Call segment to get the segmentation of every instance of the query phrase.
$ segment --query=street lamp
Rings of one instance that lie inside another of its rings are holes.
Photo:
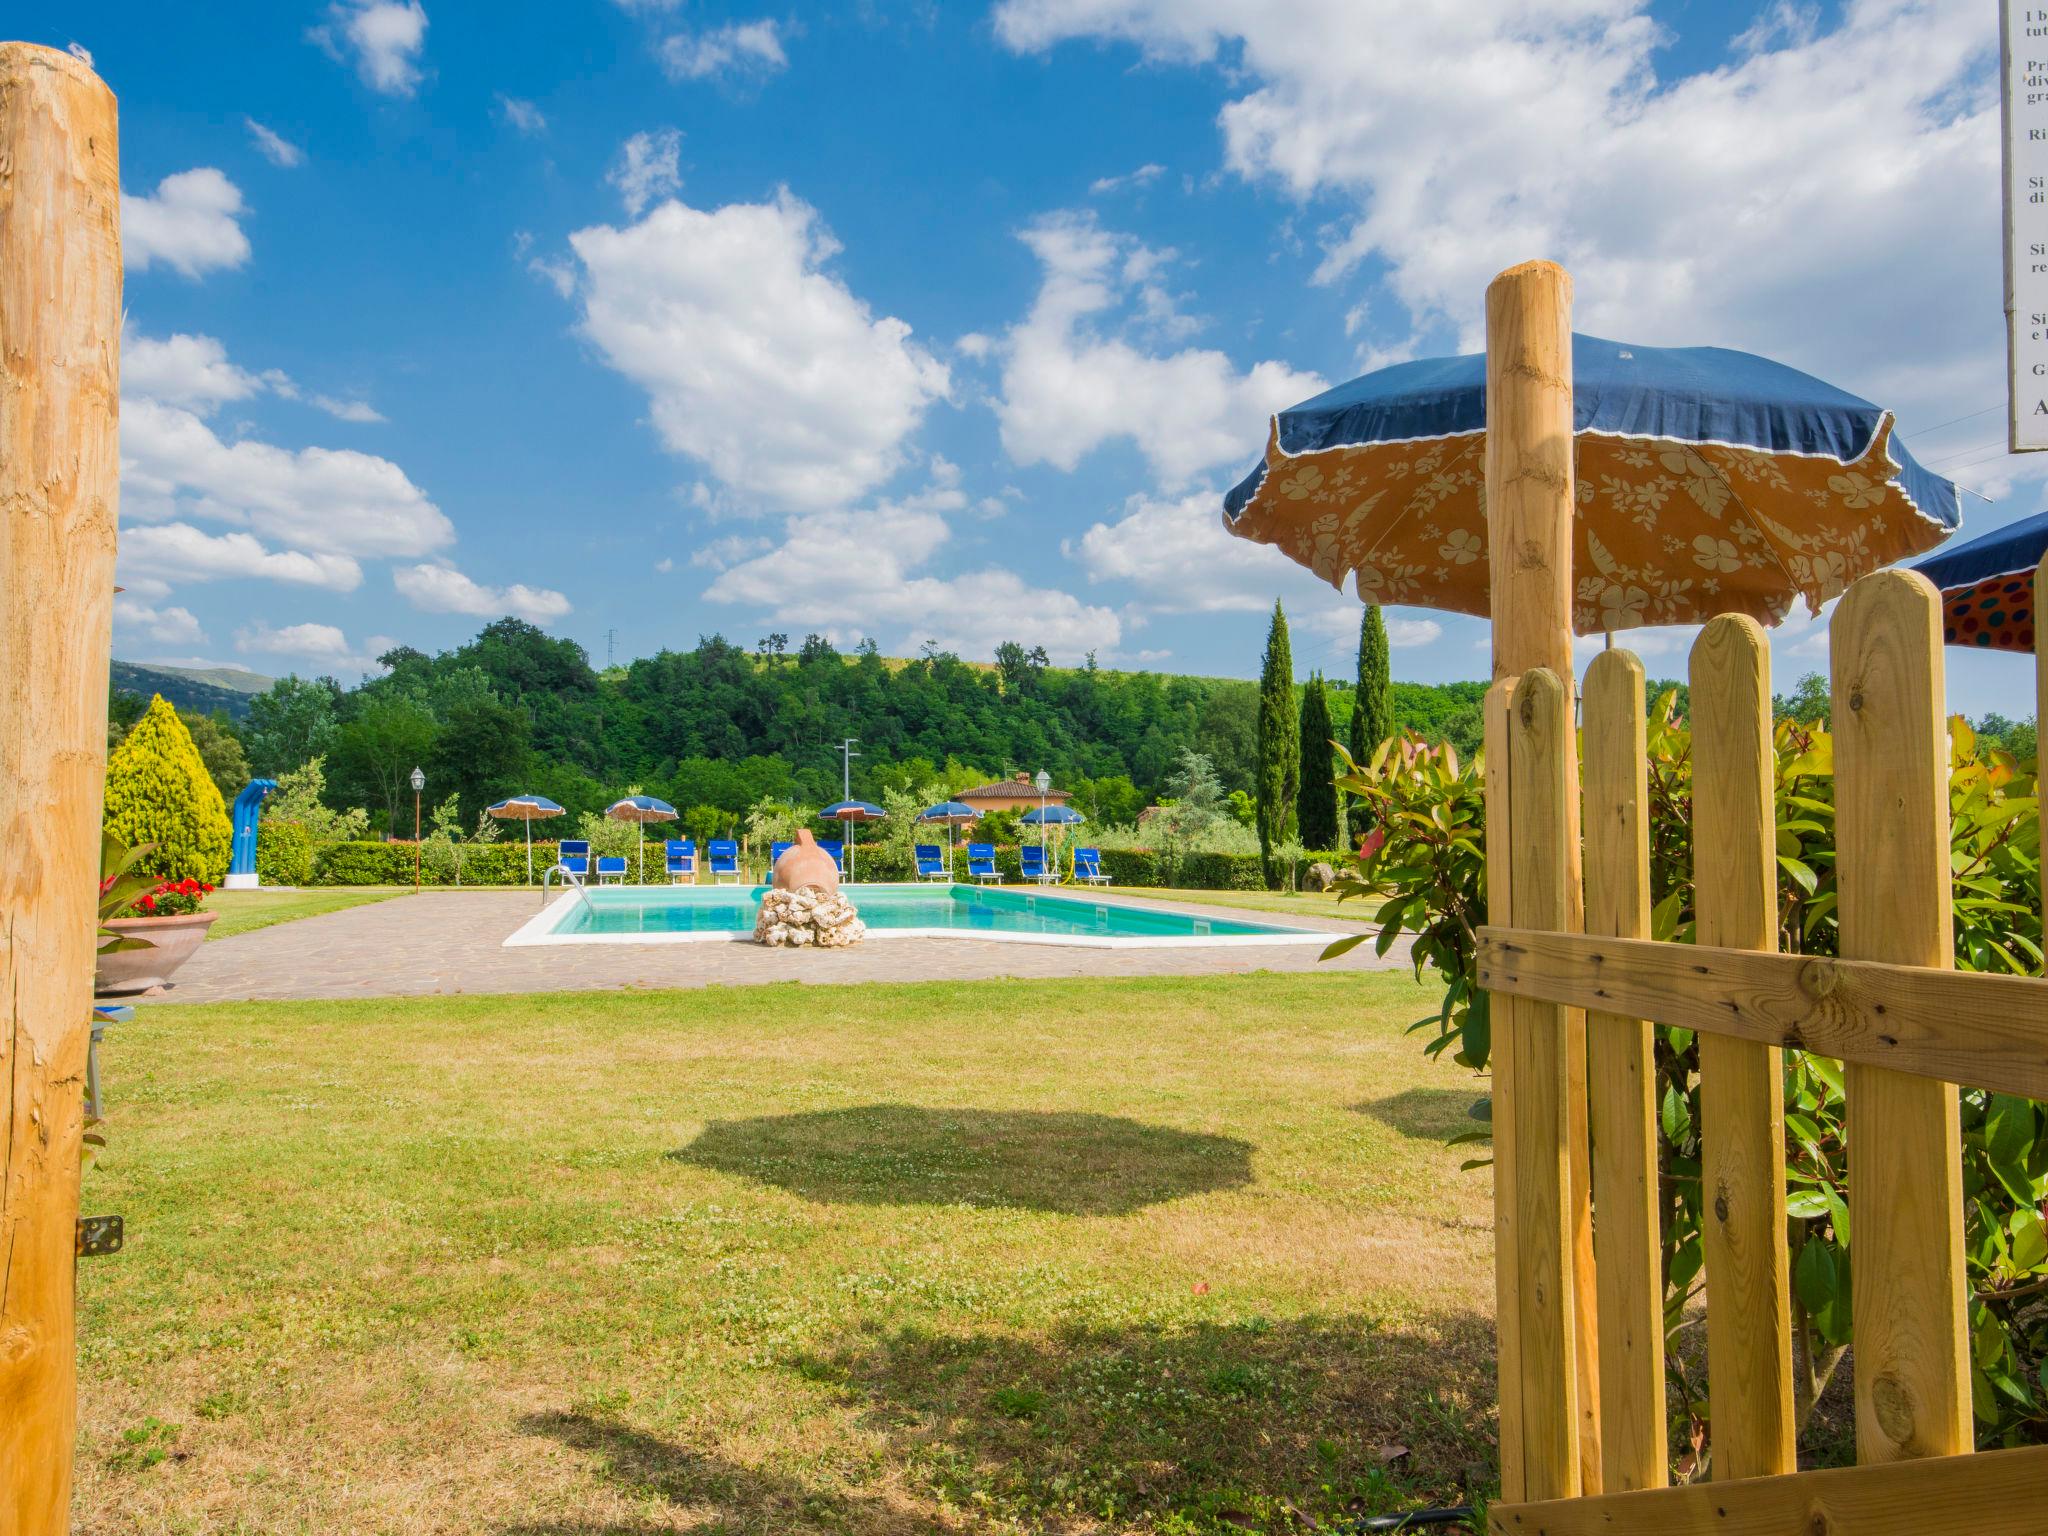
[[[1041,796],[1039,831],[1041,848],[1041,867],[1043,865],[1046,842],[1045,831],[1045,816],[1048,792],[1051,784],[1051,778],[1048,772],[1042,769],[1035,776],[1035,784]]]
[[[410,775],[410,783],[415,795],[415,892],[419,892],[421,884],[420,845],[420,819],[421,797],[426,781],[421,769],[415,766]]]

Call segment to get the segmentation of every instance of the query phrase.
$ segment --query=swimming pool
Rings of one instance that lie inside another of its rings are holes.
[[[1016,888],[876,883],[844,887],[868,927],[868,938],[945,937],[1115,948],[1327,943],[1333,935],[1230,918],[1202,916],[1076,892]],[[764,886],[733,885],[713,887],[618,887],[563,894],[505,941],[506,947],[547,944],[692,942],[750,939]]]

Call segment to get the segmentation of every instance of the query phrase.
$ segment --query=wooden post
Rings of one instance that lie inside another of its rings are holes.
[[[1485,454],[1494,679],[1546,668],[1572,689],[1572,543],[1575,503],[1570,276],[1554,263],[1538,260],[1499,273],[1487,289],[1487,430]],[[1600,1428],[1584,1013],[1568,1010],[1560,1037],[1565,1060],[1572,1266],[1571,1297],[1577,1380],[1579,1482],[1588,1493],[1601,1488]],[[1583,928],[1577,763],[1566,767],[1565,926],[1574,932]]]
[[[1528,1499],[1571,1498],[1582,1491],[1578,1364],[1570,1198],[1569,1081],[1564,1039],[1566,1007],[1526,997],[1496,996],[1512,1051],[1513,1297],[1503,1299],[1515,1308],[1519,1380],[1504,1384],[1503,1395],[1518,1390],[1523,1479]],[[1544,667],[1518,678],[1509,715],[1509,802],[1514,832],[1507,861],[1516,924],[1541,932],[1563,929],[1567,902],[1574,745],[1569,684]]]
[[[1857,1260],[1851,1272],[1858,1460],[1865,1463],[1969,1452],[1973,1443],[1967,1348],[1959,1098],[1953,1084],[1853,1063],[1845,1068],[1849,1195]],[[1915,572],[1892,570],[1866,576],[1851,587],[1831,619],[1832,692],[1837,801],[1837,884],[1841,958],[1943,968],[1953,966],[1951,850],[1940,593]]]
[[[1610,1012],[1593,1012],[1587,1020],[1593,1172],[1600,1199],[1595,1220],[1598,1346],[1602,1416],[1603,1486],[1607,1493],[1664,1486],[1669,1479],[1653,1028],[1649,1021]],[[1645,686],[1644,668],[1634,653],[1607,649],[1586,673],[1583,709],[1586,932],[1606,937],[1645,940],[1651,936]]]
[[[1516,1137],[1514,1121],[1512,998],[1497,995],[1489,1000],[1491,1021],[1490,1069],[1496,1288],[1496,1369],[1499,1421],[1499,1468],[1503,1499],[1526,1498],[1522,1460],[1521,1367],[1519,1303]],[[1514,925],[1507,865],[1513,842],[1509,821],[1510,713],[1516,680],[1505,677],[1494,682],[1486,695],[1484,709],[1485,841],[1495,858],[1487,884],[1488,918],[1493,925]]]
[[[68,1530],[75,1403],[74,1283],[85,1067],[89,1042],[118,482],[118,360],[122,294],[115,98],[86,65],[64,52],[18,43],[0,43],[0,535],[0,900],[0,1115],[5,1118],[4,1176],[0,1182],[0,1530],[12,1536],[59,1536]]]
[[[1789,1304],[1782,1049],[1718,1034],[1699,1036],[1703,1247],[1708,1299],[1708,1380],[1712,1403],[1712,1469],[1716,1481],[1796,1471]],[[1694,881],[1699,945],[1775,952],[1779,944],[1769,646],[1759,624],[1745,616],[1724,613],[1707,624],[1692,650],[1690,673],[1694,766]],[[1882,1250],[1868,1249],[1869,1262],[1882,1262]]]

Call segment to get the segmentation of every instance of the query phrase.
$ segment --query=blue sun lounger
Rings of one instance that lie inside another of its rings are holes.
[[[980,883],[1002,883],[1004,877],[995,864],[995,852],[992,844],[971,842],[968,846],[968,870],[970,877]]]
[[[833,859],[841,876],[844,877],[846,871],[845,856],[845,845],[843,839],[831,840],[822,839],[817,841],[817,846],[827,852]]]
[[[1056,862],[1049,864],[1045,850],[1035,844],[1027,844],[1020,849],[1021,874],[1024,879],[1044,885],[1057,883],[1060,878]]]
[[[590,846],[587,840],[573,840],[565,839],[558,844],[558,863],[579,880],[588,878],[590,873]]]
[[[1074,849],[1074,879],[1085,884],[1110,884],[1110,877],[1100,869],[1100,850],[1093,848],[1078,848]]]
[[[696,877],[696,847],[694,839],[671,839],[666,842],[666,868],[672,884],[679,884],[687,880],[694,884]]]
[[[916,845],[914,849],[916,872],[920,879],[937,882],[950,882],[952,878],[951,870],[943,850],[935,845]]]
[[[772,880],[774,868],[784,853],[794,845],[791,841],[773,841],[770,846],[766,878]]]
[[[607,881],[624,884],[629,861],[623,856],[600,856],[597,860],[597,881],[601,884]]]
[[[741,877],[738,845],[735,840],[727,839],[710,840],[706,846],[708,862],[707,871],[713,881],[729,878],[737,882]]]

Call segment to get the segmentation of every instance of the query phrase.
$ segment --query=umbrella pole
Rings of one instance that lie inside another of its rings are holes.
[[[1505,1500],[1569,1498],[1602,1487],[1587,1115],[1585,1015],[1565,1011],[1559,1040],[1564,1059],[1518,1059],[1531,1046],[1532,1005],[1515,1000],[1494,1078],[1496,1229],[1518,1235],[1496,1255],[1501,1379],[1543,1385],[1538,1401],[1524,1407],[1521,1394],[1504,1394],[1500,1438]],[[1570,276],[1553,262],[1535,261],[1504,270],[1486,289],[1486,484],[1494,680],[1548,667],[1572,696],[1572,544],[1575,483]],[[1583,930],[1577,755],[1567,752],[1562,883],[1567,895],[1563,927]],[[1506,848],[1495,848],[1495,912],[1508,917],[1515,903]],[[1532,1273],[1548,1241],[1530,1230],[1530,1219],[1564,1240],[1545,1273]],[[1566,1145],[1563,1169],[1538,1139],[1562,1124]]]
[[[522,818],[525,829],[526,853],[526,863],[529,885],[533,884],[531,821],[530,817]]]

